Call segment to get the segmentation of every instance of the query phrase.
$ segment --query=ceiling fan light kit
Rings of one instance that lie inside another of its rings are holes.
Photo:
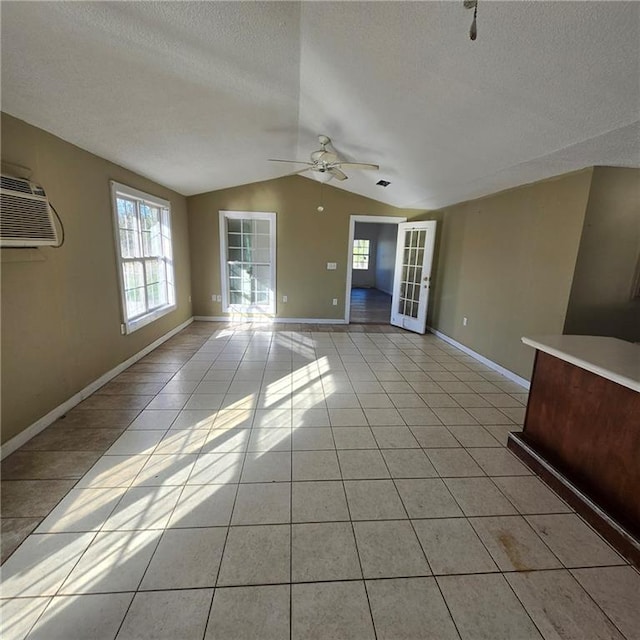
[[[331,143],[330,137],[323,135],[319,135],[318,138],[321,148],[315,151],[310,154],[310,161],[283,160],[281,159],[269,159],[269,161],[276,162],[281,162],[307,165],[306,167],[293,173],[300,174],[309,171],[313,171],[319,174],[322,182],[327,182],[333,178],[342,181],[349,179],[342,169],[352,170],[379,170],[378,164],[358,162],[349,162],[341,160],[336,152],[327,148]]]

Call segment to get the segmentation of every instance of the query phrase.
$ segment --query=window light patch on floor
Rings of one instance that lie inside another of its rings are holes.
[[[450,575],[428,575],[457,541],[430,534],[449,523],[437,515],[444,499],[456,521],[471,523],[465,533],[483,553],[490,580],[503,584],[515,576],[542,576],[547,565],[573,579],[554,556],[562,533],[556,533],[548,550],[522,517],[534,522],[549,510],[550,490],[539,482],[540,498],[522,510],[516,489],[531,478],[504,447],[506,427],[488,422],[490,416],[472,410],[491,394],[491,407],[503,415],[509,429],[518,430],[518,416],[508,412],[526,403],[526,395],[502,378],[432,336],[413,336],[397,332],[377,334],[225,328],[201,339],[208,325],[191,327],[144,362],[180,361],[172,381],[195,383],[191,392],[177,392],[177,384],[167,387],[183,404],[162,414],[154,407],[127,429],[116,447],[100,458],[43,522],[43,532],[31,535],[3,566],[5,631],[55,638],[63,627],[82,630],[99,619],[109,638],[137,623],[127,612],[136,590],[141,601],[169,594],[202,596],[216,613],[216,594],[259,594],[275,588],[287,591],[277,612],[288,623],[292,595],[293,611],[301,606],[300,587],[319,585],[335,596],[343,585],[360,588],[363,616],[368,616],[366,593],[371,599],[373,621],[378,629],[388,602],[395,602],[394,618],[403,621],[421,608],[399,614],[398,601],[418,597],[417,584],[438,591],[436,582],[448,585],[441,613],[449,628],[467,615],[455,602],[473,602],[483,593],[468,586],[477,556],[457,558],[464,565]],[[351,542],[342,550],[350,563],[328,563],[313,578],[304,585],[290,568],[308,564],[330,530]],[[557,532],[577,530],[595,546],[602,561],[613,565],[623,562],[557,497],[557,513],[545,516],[545,525]],[[527,574],[493,565],[501,531],[507,526],[531,570]],[[251,586],[253,560],[270,567],[263,577],[285,583],[275,587]],[[215,553],[191,556],[189,540],[208,540],[220,537]],[[414,561],[396,551],[390,531],[401,532],[415,551]],[[498,600],[489,607],[497,637],[505,635]],[[185,358],[180,341],[184,336],[198,343]],[[482,522],[469,516],[469,506],[483,506]],[[204,606],[202,628],[217,629]],[[576,566],[588,566],[591,557],[579,550]],[[354,569],[353,578],[335,578],[347,564]],[[375,424],[401,415],[403,425]],[[387,580],[365,581],[359,569]],[[595,604],[585,601],[591,616],[602,616]],[[442,423],[450,417],[464,419],[465,425]],[[411,426],[417,416],[433,426]],[[478,526],[500,518],[500,528]],[[229,575],[240,584],[224,590]],[[521,620],[527,620],[525,610],[514,602]],[[165,615],[165,607],[153,610],[154,619]],[[533,540],[544,554],[531,554]],[[146,572],[166,582],[148,582]],[[481,499],[490,486],[492,500]],[[572,609],[571,620],[583,619]],[[385,552],[371,554],[378,544]],[[226,549],[227,531],[233,543]]]

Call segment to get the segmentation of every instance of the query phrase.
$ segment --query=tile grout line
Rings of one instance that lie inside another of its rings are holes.
[[[367,600],[371,623],[374,633],[374,638],[377,640],[378,636],[369,595],[368,591],[361,558],[355,533],[355,529],[352,517],[351,510],[346,490],[345,482],[339,457],[336,451],[336,457],[342,486],[349,519],[350,528],[352,535],[360,569],[361,579],[358,581],[362,582]],[[331,427],[332,433],[333,431],[333,427]]]
[[[143,571],[137,586],[122,618],[114,636],[114,640],[120,632],[130,611],[137,594],[140,592],[140,587],[147,573],[163,537],[169,525],[172,516],[181,497],[185,490],[186,484],[193,471],[194,465],[193,465],[183,485],[177,500],[176,501],[167,520],[166,526],[161,529],[162,533],[158,537],[158,539],[144,571]],[[149,459],[136,475],[127,489],[131,488],[135,484],[135,480],[149,461]],[[170,424],[161,440],[164,439],[170,430]],[[159,442],[154,449],[154,452],[159,444]]]
[[[517,515],[515,513],[513,517],[518,517],[518,516],[524,520],[529,528],[543,544],[548,550],[552,556],[560,561],[562,568],[558,568],[554,570],[561,571],[567,571],[571,575],[572,575],[570,571],[563,561],[558,558],[548,546],[544,540],[540,537],[538,533],[534,530],[515,504],[512,501],[500,488],[494,481],[492,476],[485,472],[486,476],[490,479],[492,483],[496,488],[507,500],[516,509]],[[515,591],[509,580],[506,579],[505,573],[513,573],[517,574],[517,571],[510,572],[504,571],[498,566],[497,567],[499,573],[507,584],[516,598],[536,629],[538,630],[541,635],[543,635],[542,631],[535,622],[531,616],[529,612]],[[465,515],[465,518],[468,522],[475,534],[478,539],[494,562],[495,564],[495,559],[486,545],[484,541],[477,533],[471,522],[469,522],[470,517]],[[610,618],[606,614],[601,608],[586,591],[578,581],[574,579],[588,596],[596,605],[600,611],[604,614],[607,619]],[[505,476],[508,477],[530,477],[528,476]],[[618,627],[614,623],[614,627],[619,631]],[[457,501],[453,495],[451,494],[453,498],[457,504]],[[464,515],[464,512],[459,504],[458,505],[462,511]],[[439,588],[440,588],[439,582],[436,580]],[[534,473],[532,477],[537,477]],[[447,485],[445,482],[445,486],[449,489]],[[504,476],[495,476],[498,477],[506,477]],[[494,516],[485,516],[488,517],[496,517]],[[465,451],[468,447],[464,447]],[[540,571],[547,571],[545,570],[537,570]],[[496,406],[494,408],[499,410]],[[511,418],[508,415],[507,418]],[[613,565],[616,566],[621,566],[619,565]]]
[[[364,578],[364,582],[380,582],[399,579],[408,580],[426,578],[440,578],[453,577],[510,575],[531,574],[553,572],[570,572],[574,570],[595,569],[609,569],[626,568],[628,565],[602,565],[570,568],[559,567],[544,569],[535,569],[524,571],[513,570],[509,571],[487,571],[425,574],[415,575],[402,575],[390,577],[385,576]],[[18,596],[7,598],[2,598],[1,601],[41,599],[40,600],[57,597],[74,597],[88,595],[113,595],[127,593],[155,593],[167,591],[199,591],[213,587],[193,587],[157,588],[140,590],[102,591],[87,593],[78,592],[65,594],[58,596],[47,595],[37,596]],[[255,582],[244,584],[225,585],[219,588],[230,589],[243,589],[247,587],[280,586],[287,586],[293,584],[328,584],[336,582],[351,582],[355,583],[362,582],[363,578],[343,578],[339,580],[332,579],[314,580],[302,580],[291,583],[287,581],[281,582]],[[355,521],[359,522],[380,522],[378,521]],[[348,521],[340,521],[344,523]]]
[[[451,611],[449,605],[435,576],[425,550],[415,528],[401,494],[397,487],[395,480],[382,453],[380,453],[382,459],[389,474],[395,490],[405,512],[412,531],[419,545],[425,560],[440,594],[454,627],[460,638],[462,638],[460,631]]]
[[[206,635],[210,620],[219,579],[229,535],[231,528],[231,522],[234,513],[242,475],[248,452],[245,450],[242,460],[238,477],[238,480],[231,509],[229,513],[229,521],[226,527],[225,537],[222,546],[220,554],[220,559],[213,587],[212,597],[209,606],[204,626],[203,639],[207,636]],[[246,347],[242,354],[246,353]],[[227,343],[231,341],[231,337]]]
[[[513,504],[516,510],[517,514],[513,514],[513,517],[524,517],[525,514],[520,513],[520,511],[510,498],[506,495],[494,481],[493,476],[488,476],[485,471],[485,476],[481,477],[489,477],[492,481],[492,483],[498,491],[509,503]],[[345,501],[346,499],[346,491],[344,483],[344,479],[342,476],[342,470],[341,470],[339,457],[337,455],[338,450],[335,446],[335,441],[333,427],[331,424],[330,427],[332,430],[332,438],[334,441],[334,449],[336,452],[336,456],[338,459],[338,463],[342,480],[343,488],[343,492],[345,495]],[[291,482],[290,503],[290,509],[291,515],[290,530],[292,529],[293,523],[293,507],[292,500],[293,482],[293,478],[291,478]],[[292,573],[291,575],[292,570],[291,566],[292,560],[292,555],[290,551],[290,588],[292,585]],[[293,470],[293,457],[294,449],[292,444],[290,451],[290,455],[292,467],[292,472]],[[501,450],[505,449],[503,445],[500,445],[500,447],[474,447],[477,448],[488,448]],[[561,560],[561,564],[563,565],[562,569],[556,569],[554,570],[558,570],[569,571],[570,574],[570,568],[565,565]],[[241,482],[239,478],[238,484],[237,482],[235,497],[237,500],[237,496]],[[355,532],[353,528],[353,520],[351,520],[351,515],[349,510],[349,521],[351,522],[352,530],[355,540]],[[227,534],[225,538],[225,544],[226,546],[226,542],[231,526],[231,521],[227,526]],[[349,335],[347,336],[355,335],[359,336],[362,335],[368,335],[365,333],[361,334],[357,333],[347,333],[343,335]],[[464,447],[461,442],[461,447],[451,447],[452,449],[456,449],[461,448],[465,450],[469,448],[475,448],[473,447]],[[95,540],[95,538],[102,529],[102,527],[94,536],[94,537],[90,543],[89,546],[91,546]],[[243,468],[244,466],[244,461],[245,461],[248,454],[248,450],[244,452],[243,461]],[[224,553],[224,548],[221,557],[220,565],[218,568],[218,575],[222,564],[222,560]],[[49,603],[38,618],[38,620],[41,618],[44,613],[49,607]],[[419,450],[424,451],[424,447],[419,448],[421,449],[411,448],[406,448],[409,450]],[[506,394],[511,395],[512,392],[504,391],[506,390],[501,389],[501,392]],[[528,477],[526,476],[521,476],[515,475],[517,476],[495,476],[498,477]],[[493,406],[492,408],[500,412],[501,413],[503,413],[500,409],[499,407]],[[114,506],[114,510],[115,510],[122,499],[122,495],[120,499],[116,504],[116,506]],[[135,483],[135,480],[133,480],[130,486],[125,489],[125,494],[127,489],[132,487],[131,486]],[[468,522],[471,516],[462,515],[463,516]],[[87,548],[80,557],[78,561],[79,562],[86,552],[88,548]],[[604,615],[608,618],[602,609],[595,603],[599,610],[601,610]],[[381,455],[382,450],[379,445],[378,448],[373,450],[376,450],[380,452]],[[485,517],[496,517],[494,516],[473,516],[478,518]],[[163,437],[164,438],[170,430],[171,429],[167,429],[164,434]],[[77,479],[75,484],[70,491],[74,488],[80,480],[81,479]],[[154,450],[151,455],[153,454],[159,445],[159,442],[154,448]],[[504,575],[506,573],[514,573],[512,572],[504,572],[500,570],[499,572]],[[144,468],[143,466],[142,468],[135,477],[139,477],[138,476]],[[235,498],[234,500],[234,504],[232,509],[232,513],[233,515],[233,510],[235,510]],[[292,533],[290,533],[290,544],[292,544]],[[186,485],[186,481],[184,485],[183,483],[182,491],[184,491]],[[391,478],[394,483],[394,488],[395,486],[395,478],[391,477]],[[71,573],[75,568],[76,565],[77,567],[77,562],[71,570]],[[480,394],[486,392],[476,392],[474,389],[474,393]],[[359,555],[359,551],[358,555],[361,567],[361,571],[362,571],[362,567]],[[383,458],[388,471],[388,466],[383,456]],[[356,342],[352,340],[353,345],[357,345],[357,343]],[[531,528],[531,527],[525,517],[525,521],[527,521],[527,525]],[[439,479],[444,479],[442,478],[444,477],[439,474]],[[366,362],[367,366],[368,366],[373,363]],[[449,430],[447,429],[448,425],[443,425],[445,429]],[[106,454],[102,454],[98,460],[99,460]],[[547,546],[543,539],[542,541],[548,549],[548,544]],[[448,394],[451,393],[457,393],[455,392],[443,392]],[[457,501],[454,496],[452,496],[455,502],[457,503]],[[174,504],[174,507],[172,511],[175,511],[176,506]],[[466,411],[466,407],[461,407],[462,409]],[[293,434],[293,425],[291,430],[292,436]],[[369,602],[370,614],[371,612],[371,606]],[[539,533],[538,535],[534,530],[535,535],[539,537]],[[388,393],[385,389],[385,393],[388,397]],[[193,391],[190,395],[193,397],[194,393]],[[587,568],[591,568],[591,565],[587,565]],[[189,477],[193,471],[193,468],[190,472]],[[43,535],[41,534],[29,534],[32,535]],[[485,543],[481,540],[482,544],[486,547],[487,546],[483,544]],[[554,555],[555,555],[550,549],[549,549],[553,556]],[[250,430],[251,432],[253,429],[253,424]],[[453,477],[451,476],[444,476],[447,478]],[[512,425],[516,428],[517,428],[518,425]],[[401,499],[401,501],[404,508],[404,503]],[[348,502],[347,500],[347,508],[349,509]],[[209,369],[211,369],[213,365],[210,365]],[[264,371],[263,369],[263,381],[264,379]],[[408,518],[410,523],[411,522],[411,518]],[[613,566],[622,566],[620,565],[610,565]],[[580,585],[581,589],[586,590]],[[469,476],[460,476],[463,477],[471,477]],[[533,515],[541,515],[537,513]],[[362,578],[364,581],[364,572],[363,574],[363,578]],[[421,368],[418,364],[418,368],[420,369]],[[378,380],[379,384],[382,381]],[[409,428],[410,428],[409,425],[405,425]],[[293,405],[292,404],[291,409],[293,409]],[[140,411],[138,411],[138,416],[140,413]],[[365,582],[365,589],[366,587],[366,580]],[[157,549],[157,545],[159,542],[156,545],[156,551]],[[67,580],[68,576],[64,579]],[[479,425],[483,427],[485,426],[483,425]],[[246,351],[246,346],[245,348],[245,353]],[[510,419],[509,415],[507,417]],[[533,477],[538,477],[534,475]],[[357,547],[357,542],[356,544],[356,549]],[[216,579],[216,584],[217,582],[217,577]],[[589,599],[591,596],[587,593],[589,595]],[[475,476],[470,476],[473,477],[477,477]],[[597,565],[600,566],[604,566],[602,565]],[[391,334],[389,335],[393,335],[395,334]],[[410,351],[413,349],[409,349]],[[155,395],[159,395],[161,394],[157,394]],[[504,414],[505,416],[508,414]],[[370,426],[367,428],[371,428]],[[397,492],[397,488],[396,486],[396,490]],[[62,499],[64,499],[65,495]],[[414,529],[414,533],[415,535],[415,531]],[[56,533],[58,532],[54,532],[54,534]],[[155,551],[154,549],[154,553],[155,555]],[[153,555],[152,553],[152,557],[153,559]],[[147,565],[147,569],[148,571],[148,567]],[[290,602],[291,604],[291,600],[290,598]],[[522,605],[523,607],[524,609],[524,605]],[[138,590],[137,588],[136,593]],[[361,404],[360,401],[359,404]],[[362,409],[362,404],[361,407]],[[241,473],[242,475],[242,470]],[[248,484],[250,483],[245,483]],[[405,510],[406,512],[406,507]],[[407,515],[408,517],[408,512]],[[530,515],[532,514],[527,514]],[[231,515],[230,518],[232,517]],[[166,527],[165,530],[166,532]],[[597,536],[597,531],[596,534]],[[476,535],[477,537],[477,532]],[[160,540],[161,538],[158,539]],[[424,554],[424,549],[423,552]],[[146,574],[146,569],[145,572]],[[290,619],[291,621],[291,616]]]

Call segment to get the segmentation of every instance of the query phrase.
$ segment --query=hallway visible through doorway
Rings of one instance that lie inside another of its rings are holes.
[[[395,218],[373,217],[375,216],[360,217],[352,216],[352,228],[350,234],[351,252],[347,284],[350,295],[347,300],[349,307],[347,318],[350,323],[391,323],[391,306],[396,256],[396,249],[398,230],[398,223]],[[403,223],[405,219],[396,219]]]
[[[391,312],[391,296],[377,289],[352,288],[351,293],[351,304],[350,321],[353,323],[389,323]]]

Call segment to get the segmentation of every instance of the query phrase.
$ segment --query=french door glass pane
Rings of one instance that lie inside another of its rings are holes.
[[[270,260],[270,249],[253,249],[253,262],[258,263],[269,264]]]
[[[270,221],[266,220],[248,218],[244,219],[237,219],[227,218],[227,256],[229,303],[240,307],[265,306],[270,305],[272,286]]]
[[[254,245],[256,249],[263,249],[270,250],[270,234],[263,234],[261,233],[254,236],[255,241]],[[263,221],[258,221],[261,222]]]
[[[268,239],[270,236],[270,222],[267,220],[255,220],[255,233],[265,235]]]
[[[267,265],[258,265],[253,268],[254,276],[254,281],[259,289],[268,291],[270,287],[271,268]]]
[[[418,318],[422,267],[426,234],[425,230],[410,230],[405,233],[404,241],[402,274],[400,286],[400,297],[398,303],[398,312],[402,315]]]

